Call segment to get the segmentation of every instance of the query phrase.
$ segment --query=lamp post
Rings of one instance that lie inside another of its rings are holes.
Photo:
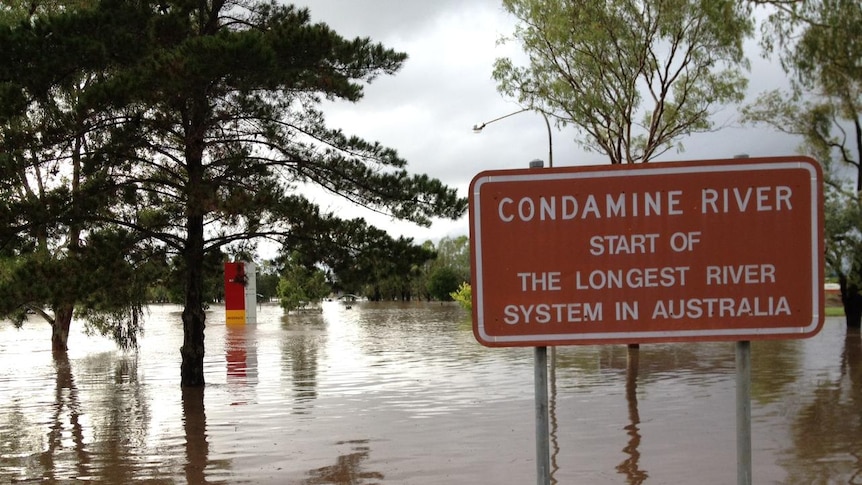
[[[523,109],[510,113],[488,121],[476,124],[473,127],[474,133],[480,133],[488,125],[497,121],[528,111],[534,111],[530,108],[523,108]],[[552,131],[548,117],[543,111],[535,110],[542,115],[546,125],[548,137],[548,158],[549,168],[553,168]]]
[[[544,346],[534,347],[534,372],[535,396],[537,485],[550,485],[552,472],[551,465],[557,461],[551,459],[551,443],[550,428],[552,414],[555,422],[556,378],[555,374],[556,364],[556,356],[555,347],[551,346],[550,357],[550,369],[548,365],[548,348]],[[552,132],[547,115],[543,111],[538,111],[542,116],[546,124],[548,136],[548,158],[549,168],[553,168]],[[473,126],[474,133],[480,133],[484,127],[492,123],[526,111],[531,111],[531,108],[525,108]],[[530,168],[541,168],[542,164],[540,160],[530,161]],[[551,398],[549,398],[549,380],[551,389]]]

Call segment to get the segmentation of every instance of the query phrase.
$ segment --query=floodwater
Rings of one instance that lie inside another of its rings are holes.
[[[52,358],[48,325],[35,320],[20,330],[0,321],[0,483],[225,483],[320,485],[373,484],[523,484],[536,483],[532,348],[486,349],[474,342],[467,313],[453,304],[399,303],[359,303],[350,308],[332,301],[319,312],[286,315],[276,306],[261,306],[257,326],[225,327],[223,308],[213,307],[208,316],[205,390],[182,391],[179,385],[180,309],[174,306],[151,306],[139,352],[123,354],[105,339],[72,334],[67,361]],[[643,345],[632,360],[625,346],[557,347],[550,396],[553,482],[561,484],[727,484],[736,482],[734,343]],[[847,333],[842,319],[828,319],[820,335],[805,341],[752,342],[753,483],[832,484],[862,483],[862,338]]]

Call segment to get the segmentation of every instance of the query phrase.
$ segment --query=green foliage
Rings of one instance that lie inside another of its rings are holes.
[[[303,266],[300,256],[294,252],[287,260],[281,277],[278,283],[277,292],[281,306],[288,311],[295,310],[310,304],[316,304],[331,293],[331,289],[326,280],[325,272],[321,268]]]
[[[457,277],[461,282],[470,282],[470,253],[469,238],[466,236],[459,236],[454,238],[445,237],[440,240],[436,247],[437,257],[432,263],[432,267],[439,267],[443,266],[451,268]]]
[[[302,307],[309,303],[299,283],[291,279],[283,278],[279,280],[277,288],[277,293],[281,307],[288,311],[294,310]]]
[[[458,284],[470,281],[470,258],[469,239],[466,235],[453,238],[445,237],[440,240],[436,246],[429,240],[423,246],[429,251],[434,251],[437,256],[429,260],[421,267],[421,275],[415,280],[423,285],[419,290],[427,300],[433,299],[449,300],[452,292],[456,290]]]
[[[862,208],[858,198],[848,197],[834,190],[829,190],[824,205],[825,224],[824,231],[828,242],[825,255],[825,260],[828,271],[839,275],[839,279],[846,278],[850,275],[862,275]]]
[[[847,324],[853,328],[862,325],[862,212],[862,76],[862,5],[858,1],[840,0],[824,0],[804,2],[762,2],[772,4],[772,12],[763,28],[764,36],[763,47],[769,53],[777,52],[791,81],[791,92],[771,91],[760,95],[754,103],[743,108],[744,120],[753,123],[764,123],[780,131],[801,137],[803,141],[800,150],[817,158],[824,166],[826,189],[825,215],[826,261],[828,272],[836,275],[840,285]]]
[[[862,6],[856,0],[821,0],[800,2],[764,1],[758,2],[772,6],[768,21],[762,25],[762,45],[767,53],[777,53],[785,70],[794,75],[790,79],[796,92],[812,91],[831,97],[858,97],[858,89],[862,80],[862,65],[858,62],[862,54],[862,44],[859,40],[862,35]],[[857,109],[849,105],[851,111],[843,114],[850,118]]]
[[[461,307],[468,311],[472,311],[472,294],[471,285],[465,282],[459,286],[457,291],[451,293],[450,295],[452,299],[459,303]]]
[[[431,297],[437,300],[448,301],[452,300],[451,294],[458,289],[459,284],[462,282],[453,268],[446,266],[442,266],[432,271],[428,279],[427,288]]]
[[[41,310],[46,307],[56,310],[67,302],[75,302],[75,314],[84,320],[89,331],[110,337],[122,348],[135,348],[140,330],[147,285],[155,270],[151,262],[154,258],[152,249],[136,246],[128,231],[104,230],[91,233],[84,244],[67,253],[50,254],[46,252],[24,253],[9,257],[0,258],[0,313],[12,319],[18,324],[23,322],[24,310]]]
[[[180,304],[184,303],[185,291],[185,283],[187,278],[186,261],[179,255],[173,255],[169,257],[163,254],[158,258],[154,258],[152,264],[158,269],[151,273],[150,284],[146,292],[148,302],[166,302]],[[213,251],[206,254],[200,267],[202,275],[202,297],[205,304],[224,300],[224,262],[228,260],[228,256],[220,251]]]
[[[4,37],[3,64],[0,70],[0,200],[1,273],[0,281],[0,314],[21,323],[25,309],[37,312],[52,325],[54,349],[65,349],[72,314],[84,319],[88,331],[110,336],[123,348],[134,347],[141,328],[141,317],[151,257],[157,250],[128,229],[105,219],[116,200],[112,192],[104,190],[103,181],[110,176],[111,166],[103,164],[105,146],[112,130],[99,130],[96,126],[111,126],[104,113],[88,111],[82,104],[81,92],[98,73],[61,69],[53,62],[68,64],[72,61],[45,36],[45,18],[62,13],[86,14],[93,1],[59,1],[7,2],[0,12],[0,36]]]
[[[722,104],[742,101],[747,83],[741,68],[748,66],[741,45],[753,28],[749,9],[744,3],[731,0],[617,0],[597,2],[590,0],[503,0],[503,6],[520,21],[511,40],[519,42],[529,57],[529,66],[518,66],[509,58],[497,59],[493,74],[502,93],[551,116],[561,125],[573,124],[580,133],[579,143],[587,148],[606,154],[612,163],[646,162],[671,148],[679,137],[712,129],[711,111]]]
[[[314,222],[320,225],[316,232],[322,236],[305,239],[295,239],[290,246],[293,251],[301,255],[303,263],[307,266],[318,264],[330,270],[334,291],[366,295],[370,300],[395,299],[409,300],[413,295],[414,282],[421,277],[422,268],[426,261],[433,258],[435,253],[431,250],[415,245],[410,238],[393,238],[383,230],[369,226],[361,219],[345,221],[332,217],[325,217]]]

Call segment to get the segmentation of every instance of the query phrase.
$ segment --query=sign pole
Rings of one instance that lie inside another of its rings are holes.
[[[547,346],[536,346],[534,353],[535,408],[536,418],[536,449],[537,471],[537,485],[550,485],[550,453],[548,379],[548,351]],[[541,160],[535,159],[528,164],[530,169],[542,168],[544,164]],[[551,353],[555,357],[554,349],[552,346]],[[550,138],[550,127],[549,129],[549,140]],[[551,158],[550,165],[553,166]]]
[[[751,485],[752,481],[751,418],[751,399],[750,395],[751,379],[751,356],[750,341],[737,341],[736,346],[736,428],[737,450],[737,485]]]
[[[550,485],[550,452],[548,391],[547,346],[535,347],[534,358],[536,430],[537,485]]]

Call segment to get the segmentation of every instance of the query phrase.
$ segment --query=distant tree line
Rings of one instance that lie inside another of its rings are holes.
[[[361,255],[360,261],[333,268],[312,259],[305,259],[299,251],[283,253],[271,260],[259,261],[256,271],[256,287],[259,301],[279,301],[288,311],[333,296],[347,294],[365,297],[372,301],[415,300],[432,301],[451,301],[453,292],[470,280],[469,239],[465,236],[445,237],[436,244],[429,240],[419,246],[404,243],[404,251],[397,253],[385,251]],[[165,258],[158,261],[150,261],[152,274],[146,300],[151,303],[183,303],[181,258]],[[239,257],[221,253],[211,253],[204,265],[203,295],[206,302],[220,302],[224,297],[223,262]],[[402,258],[398,261],[390,260],[396,256]]]

